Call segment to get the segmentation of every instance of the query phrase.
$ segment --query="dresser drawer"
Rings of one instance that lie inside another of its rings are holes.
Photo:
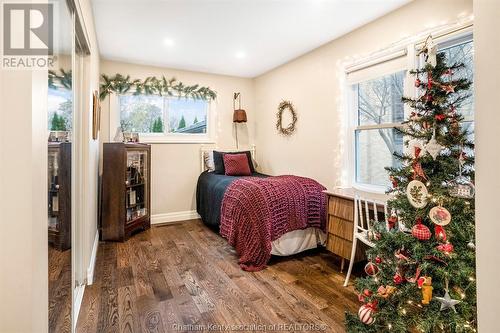
[[[353,200],[350,200],[337,197],[330,196],[329,203],[329,207],[328,211],[330,215],[336,216],[342,219],[347,220],[354,221],[354,204]]]
[[[334,235],[347,240],[352,241],[353,235],[353,229],[354,225],[352,221],[343,219],[337,216],[329,215],[328,226],[328,232]]]
[[[341,257],[349,260],[351,255],[352,246],[352,242],[348,240],[339,237],[330,233],[329,232],[326,246],[327,250]],[[358,241],[356,253],[354,263],[365,259],[365,252],[363,243]]]

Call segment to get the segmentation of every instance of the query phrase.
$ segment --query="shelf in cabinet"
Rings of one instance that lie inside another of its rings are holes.
[[[142,183],[132,184],[126,185],[127,188],[131,188],[141,186],[143,186],[147,184],[143,182]]]

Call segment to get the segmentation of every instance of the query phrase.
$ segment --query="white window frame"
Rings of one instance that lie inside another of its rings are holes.
[[[402,52],[405,52],[406,62],[406,66],[392,72],[393,73],[403,70],[406,71],[404,82],[404,96],[413,97],[417,97],[417,89],[413,84],[414,77],[410,75],[409,71],[422,65],[416,51],[421,48],[425,39],[430,32],[435,37],[434,42],[441,48],[449,47],[463,42],[467,40],[473,40],[472,29],[473,31],[472,21],[467,21],[457,25],[442,28],[439,30],[428,32],[417,37],[411,38],[393,47],[391,51],[378,53],[378,55],[367,58],[345,67],[345,77],[347,77],[348,73],[361,68],[374,66],[390,60],[400,56]],[[381,125],[358,125],[358,116],[357,93],[355,90],[356,83],[349,82],[345,79],[346,91],[347,92],[344,96],[346,99],[345,107],[347,115],[345,118],[347,121],[347,154],[343,156],[348,160],[344,165],[348,166],[347,180],[342,183],[343,187],[351,187],[363,191],[373,193],[385,193],[388,187],[371,184],[358,183],[356,179],[357,162],[356,147],[356,131],[360,130],[402,127],[402,123],[389,123]],[[404,119],[407,119],[411,112],[411,108],[405,104],[404,109]],[[380,75],[372,78],[381,77],[392,73],[388,72],[381,72]],[[403,145],[403,153],[407,152],[407,148]],[[464,121],[473,121],[473,119],[464,119]],[[403,141],[407,140],[403,137]]]
[[[167,133],[169,124],[168,119],[168,100],[171,98],[178,98],[165,96],[164,103],[166,104],[163,109],[164,115],[164,133],[139,133],[140,142],[145,143],[187,143],[198,144],[202,143],[207,144],[215,143],[215,132],[216,118],[214,101],[207,101],[207,129],[206,133]],[[117,129],[120,125],[120,117],[119,96],[127,95],[131,95],[132,93],[126,94],[109,94],[110,110],[110,117],[109,126],[110,140],[114,137]]]

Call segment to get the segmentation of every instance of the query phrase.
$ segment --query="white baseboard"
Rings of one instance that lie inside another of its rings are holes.
[[[97,252],[99,244],[99,232],[97,229],[93,245],[92,252],[89,265],[87,269],[87,285],[91,285],[93,284],[94,272],[96,260]]]
[[[196,219],[200,218],[200,215],[194,210],[192,211],[184,211],[168,213],[160,214],[156,214],[151,216],[151,223],[152,225],[157,224],[163,224],[189,220]]]
[[[72,317],[73,329],[72,331],[75,332],[76,330],[76,326],[81,306],[83,299],[85,288],[85,284],[83,284],[83,285],[75,287],[74,294],[73,315]]]

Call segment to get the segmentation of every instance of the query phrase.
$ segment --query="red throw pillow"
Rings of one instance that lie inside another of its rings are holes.
[[[224,154],[223,157],[225,171],[225,175],[236,176],[247,176],[251,175],[250,167],[248,162],[248,158],[246,154],[242,153],[243,154]]]

